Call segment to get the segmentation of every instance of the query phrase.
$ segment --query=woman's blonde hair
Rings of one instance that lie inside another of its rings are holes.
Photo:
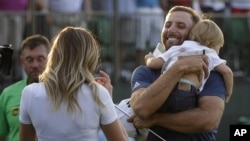
[[[204,20],[200,20],[197,24],[196,23],[193,27],[190,32],[189,36],[189,40],[193,40],[196,41],[205,46],[212,48],[219,45],[221,48],[224,44],[224,38],[223,33],[220,28],[216,23],[209,19],[202,19]]]
[[[49,53],[47,65],[45,70],[40,77],[40,81],[44,83],[47,93],[49,97],[52,102],[52,109],[56,110],[62,102],[66,102],[68,105],[68,109],[74,113],[77,107],[82,111],[79,104],[77,97],[77,93],[81,87],[82,84],[85,83],[89,86],[92,92],[94,98],[98,104],[102,104],[98,98],[99,92],[98,94],[97,84],[94,79],[93,73],[97,66],[100,54],[99,50],[99,46],[93,35],[86,29],[79,27],[66,27],[60,31],[54,39],[52,43],[52,48],[50,53]]]

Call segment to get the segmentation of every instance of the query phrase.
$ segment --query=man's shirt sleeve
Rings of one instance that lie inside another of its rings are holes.
[[[151,69],[145,66],[140,66],[136,68],[133,73],[131,79],[131,88],[132,92],[136,90],[141,88],[145,88],[152,84],[159,76],[160,74],[160,70],[157,70]]]
[[[225,100],[227,92],[226,93],[226,88],[225,83],[221,74],[217,72],[213,71],[211,71],[210,75],[204,87],[204,88],[199,95],[200,97],[205,96],[217,96],[223,99],[224,100]]]

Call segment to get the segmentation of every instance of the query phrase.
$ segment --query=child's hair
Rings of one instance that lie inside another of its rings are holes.
[[[194,25],[190,32],[189,36],[189,40],[197,41],[198,42],[202,45],[209,47],[213,47],[219,45],[221,48],[224,44],[224,38],[223,33],[217,24],[211,20],[207,19],[203,19],[198,22],[198,23]]]

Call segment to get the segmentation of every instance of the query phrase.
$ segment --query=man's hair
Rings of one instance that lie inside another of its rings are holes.
[[[22,54],[22,51],[26,48],[28,48],[32,50],[38,46],[40,45],[44,45],[46,48],[49,53],[49,51],[51,46],[50,42],[47,37],[43,36],[39,34],[34,34],[36,35],[32,35],[24,39],[21,44],[20,54]]]
[[[224,44],[224,38],[223,33],[220,28],[214,21],[208,19],[204,19],[195,24],[191,30],[189,35],[189,39],[192,40],[196,41],[203,45],[208,47],[212,47],[218,45],[220,45],[222,47]]]
[[[195,10],[190,7],[184,6],[175,6],[171,8],[168,13],[170,13],[178,11],[186,12],[190,14],[192,18],[193,23],[194,25],[198,22],[200,21],[201,17],[201,15]]]

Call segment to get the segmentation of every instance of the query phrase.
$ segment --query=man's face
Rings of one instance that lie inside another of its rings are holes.
[[[28,48],[25,48],[22,52],[21,56],[20,57],[21,63],[29,79],[29,83],[36,82],[38,82],[38,78],[40,74],[44,71],[48,54],[48,53],[44,45],[40,45],[32,49]]]
[[[162,30],[161,37],[162,42],[167,50],[169,48],[174,45],[179,45],[183,43],[183,41],[187,39],[189,32],[191,29],[193,25],[193,22],[189,13],[181,11],[174,11],[176,12],[169,13],[166,17],[164,25]]]

